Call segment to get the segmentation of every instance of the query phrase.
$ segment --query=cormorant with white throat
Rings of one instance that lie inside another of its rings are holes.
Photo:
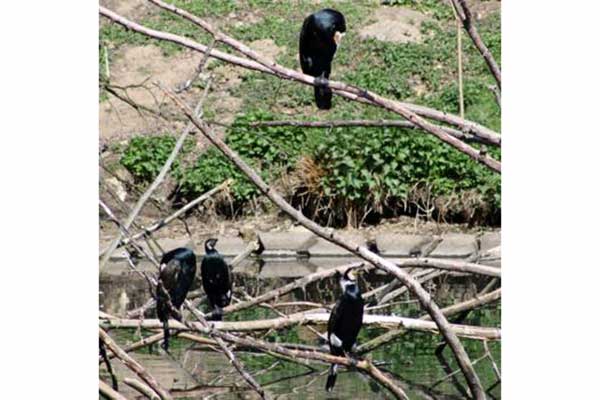
[[[351,268],[348,268],[340,279],[340,283],[343,293],[336,303],[330,315],[328,323],[328,330],[327,337],[330,348],[330,354],[337,356],[345,356],[352,352],[355,346],[357,337],[362,325],[364,306],[364,302],[359,288]],[[337,365],[333,363],[330,367],[326,385],[326,390],[331,391],[334,387],[337,375]]]

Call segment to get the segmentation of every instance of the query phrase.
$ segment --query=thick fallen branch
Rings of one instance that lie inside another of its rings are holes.
[[[124,381],[127,385],[131,387],[149,399],[154,400],[159,400],[160,398],[151,388],[145,385],[141,382],[137,380],[129,378],[125,378]]]
[[[106,345],[113,353],[118,358],[130,369],[134,372],[159,395],[162,400],[171,400],[172,398],[169,392],[165,389],[136,361],[120,348],[104,330],[100,327],[99,332],[100,337]]]
[[[348,99],[382,107],[399,115],[453,147],[498,173],[501,171],[501,164],[483,151],[478,150],[445,132],[438,126],[423,119],[419,115],[460,126],[463,131],[487,138],[499,137],[496,133],[470,122],[449,114],[419,106],[412,105],[388,99],[369,91],[336,81],[329,81],[328,85],[336,93]],[[250,69],[274,75],[282,79],[292,80],[309,85],[315,86],[315,78],[284,67],[264,58],[243,44],[217,31],[200,19],[186,12],[168,4],[151,0],[155,4],[181,15],[202,27],[214,35],[215,39],[220,41],[236,49],[254,60],[250,60],[214,50],[209,54],[223,61]],[[123,17],[104,7],[99,6],[100,14],[128,28],[155,38],[173,42],[203,53],[208,51],[207,47],[192,40],[176,35],[147,28]]]
[[[357,369],[366,373],[393,393],[397,398],[404,399],[408,398],[402,389],[399,387],[368,360],[356,360],[344,357],[338,357],[319,351],[313,351],[297,350],[284,347],[280,344],[267,342],[249,337],[239,337],[228,333],[215,330],[214,333],[218,333],[223,339],[240,347],[245,347],[257,349],[272,355],[280,355],[284,358],[302,365],[309,366],[308,360],[312,360],[322,362],[328,364],[336,364]]]
[[[463,302],[446,307],[441,310],[447,316],[453,315],[463,311],[470,310],[474,309],[481,306],[498,300],[501,298],[501,288],[500,288],[492,292],[467,300]],[[423,320],[430,320],[430,315],[426,315],[421,318]]]
[[[246,332],[282,329],[297,325],[322,325],[327,323],[330,313],[310,311],[308,312],[301,312],[282,317],[269,319],[241,321],[219,321],[211,322],[211,327],[221,332]],[[363,319],[363,326],[372,326],[380,328],[402,328],[408,330],[427,332],[439,334],[439,330],[435,323],[421,319],[417,319],[385,315],[376,315],[366,314]],[[450,328],[456,335],[467,338],[497,340],[501,339],[501,329],[492,327],[483,327],[455,324],[450,324]],[[158,329],[162,326],[160,321],[156,319],[146,319],[142,321],[131,319],[111,319],[100,321],[101,326],[108,328],[134,328],[141,327],[147,329]],[[173,319],[169,324],[170,328],[188,330],[192,328],[197,330],[202,327],[200,323],[192,322],[190,327]]]
[[[497,83],[499,89],[501,89],[501,71],[489,50],[483,42],[474,24],[471,12],[467,5],[465,0],[451,0],[465,29],[468,33],[477,49],[479,50],[492,74]]]
[[[101,380],[99,380],[99,392],[103,395],[111,400],[128,400],[127,398],[118,392],[113,389],[112,387]]]
[[[467,262],[460,260],[448,260],[429,258],[416,258],[403,261],[397,262],[397,267],[408,267],[429,268],[445,270],[456,272],[462,272],[497,277],[501,277],[501,269],[499,268]]]
[[[452,350],[473,394],[476,399],[485,399],[485,392],[465,350],[457,336],[451,329],[449,324],[437,305],[431,298],[430,294],[408,273],[397,266],[392,262],[377,255],[364,246],[359,246],[345,239],[331,229],[326,229],[303,215],[301,211],[293,208],[274,188],[267,185],[260,176],[220,139],[212,131],[204,122],[197,118],[192,110],[176,95],[172,92],[163,88],[164,92],[174,101],[185,114],[204,135],[212,143],[246,175],[255,186],[283,211],[302,225],[317,235],[347,250],[351,253],[359,257],[394,276],[410,289],[411,293],[415,294],[424,309],[430,314]]]
[[[277,126],[290,126],[297,127],[320,128],[347,127],[394,127],[415,129],[419,127],[408,121],[402,120],[341,120],[319,121],[285,121],[260,121],[248,123],[249,127],[259,127],[264,126],[268,127]],[[460,140],[467,142],[475,142],[488,144],[496,146],[500,146],[500,137],[484,138],[463,132],[459,130],[447,127],[441,127],[441,129]]]

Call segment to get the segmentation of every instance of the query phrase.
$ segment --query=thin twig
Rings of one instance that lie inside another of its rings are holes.
[[[336,93],[351,100],[381,107],[400,115],[416,125],[496,172],[500,173],[501,167],[500,162],[492,158],[486,153],[482,154],[476,149],[443,131],[440,127],[425,120],[422,116],[457,125],[473,134],[490,137],[499,135],[490,130],[474,123],[449,114],[423,107],[391,100],[361,88],[335,81],[328,81],[328,86]],[[261,60],[260,62],[250,60],[215,50],[211,53],[214,57],[230,63],[254,70],[274,75],[284,79],[293,80],[308,85],[315,85],[315,78],[284,67],[262,57],[248,47],[219,32],[217,39],[241,52],[252,59]],[[207,47],[187,38],[164,32],[153,30],[138,24],[123,17],[104,7],[99,7],[100,14],[128,28],[152,37],[173,42],[178,44],[203,53],[207,51]],[[191,16],[193,21],[199,24],[209,25],[197,17]],[[175,7],[161,2],[168,10]],[[178,9],[177,14],[188,13]],[[156,4],[158,0],[151,0]]]
[[[451,0],[460,18],[465,29],[471,38],[474,44],[483,57],[489,69],[497,83],[499,91],[501,88],[501,71],[489,50],[483,42],[473,22],[472,15],[465,0]]]
[[[125,221],[124,226],[127,230],[152,194],[164,180],[167,174],[179,152],[182,149],[186,139],[193,128],[193,124],[188,123],[186,127],[178,139],[174,147],[157,176],[147,190],[139,199]],[[100,264],[100,270],[102,270],[123,238],[123,233],[119,232],[102,257]],[[194,114],[197,115],[201,114],[202,107],[209,85],[207,85],[204,95],[199,101],[194,110]]]
[[[324,228],[304,216],[301,211],[294,208],[271,186],[267,185],[261,177],[219,138],[211,130],[203,121],[196,117],[191,109],[176,95],[167,89],[162,88],[166,95],[172,99],[175,103],[203,134],[212,143],[249,178],[254,185],[283,211],[302,225],[317,235],[343,248],[379,268],[393,275],[410,289],[418,298],[422,306],[432,317],[444,337],[449,344],[468,383],[476,399],[485,399],[485,393],[480,380],[471,363],[469,357],[457,336],[451,329],[449,324],[437,305],[431,298],[430,294],[409,274],[390,261],[383,258],[369,250],[366,246],[360,246],[342,237],[333,230]]]

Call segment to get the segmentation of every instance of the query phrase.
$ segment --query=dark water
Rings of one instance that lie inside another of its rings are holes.
[[[154,376],[178,398],[250,399],[258,398],[255,393],[248,391],[245,383],[223,355],[181,339],[172,339],[172,358],[163,353],[155,346],[132,353]],[[447,345],[439,355],[435,352],[441,342],[441,336],[418,332],[407,332],[392,342],[384,345],[367,355],[378,367],[389,374],[411,399],[465,399],[467,386],[460,372],[444,380],[449,373],[457,370],[457,363]],[[311,369],[299,364],[256,353],[235,352],[247,369],[275,399],[376,399],[393,398],[386,389],[378,387],[369,377],[340,368],[337,382],[333,393],[324,392],[327,366],[314,362]],[[115,313],[138,307],[149,299],[147,284],[136,276],[126,274],[101,277],[101,303],[106,311]],[[452,277],[439,277],[426,286],[441,306],[472,297],[487,284],[490,278]],[[476,340],[462,340],[472,362],[479,360],[474,366],[485,389],[491,388],[487,397],[500,399],[501,386],[495,374],[492,362],[485,354],[483,343]],[[294,276],[284,277],[261,277],[260,266],[250,265],[235,275],[235,287],[242,287],[253,296],[294,280]],[[338,294],[337,283],[330,279],[315,283],[282,297],[279,301],[305,301],[332,303]],[[307,327],[295,327],[266,334],[262,339],[288,343],[301,343],[316,346],[323,345]],[[461,323],[475,325],[500,327],[501,305],[498,303],[472,311]],[[400,299],[403,303],[372,312],[419,318],[423,313],[418,304],[406,293]],[[225,316],[226,320],[245,320],[277,317],[272,311],[260,307]],[[390,278],[374,273],[361,275],[359,284],[364,292],[387,282]],[[139,333],[132,330],[115,330],[110,333],[123,345],[139,340]],[[382,334],[386,330],[364,326],[359,336],[359,345]],[[501,369],[501,342],[487,342],[496,366]],[[115,360],[115,368],[120,379],[126,376],[134,377]],[[137,393],[120,384],[128,398],[136,398]],[[296,270],[312,269],[303,265],[295,265]],[[324,326],[317,326],[320,332],[326,331]],[[145,337],[153,332],[140,332]],[[103,368],[100,375],[105,376]]]

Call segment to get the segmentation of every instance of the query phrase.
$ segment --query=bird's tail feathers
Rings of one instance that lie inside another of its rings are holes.
[[[337,364],[331,364],[328,375],[325,389],[329,392],[334,388],[337,376],[337,368],[338,368]]]
[[[324,86],[314,86],[314,92],[316,104],[319,109],[330,109],[332,105],[332,92],[331,88]]]
[[[163,343],[163,347],[165,351],[168,351],[169,343],[169,339],[170,335],[169,332],[168,319],[164,321],[163,322],[163,328],[164,336]]]

